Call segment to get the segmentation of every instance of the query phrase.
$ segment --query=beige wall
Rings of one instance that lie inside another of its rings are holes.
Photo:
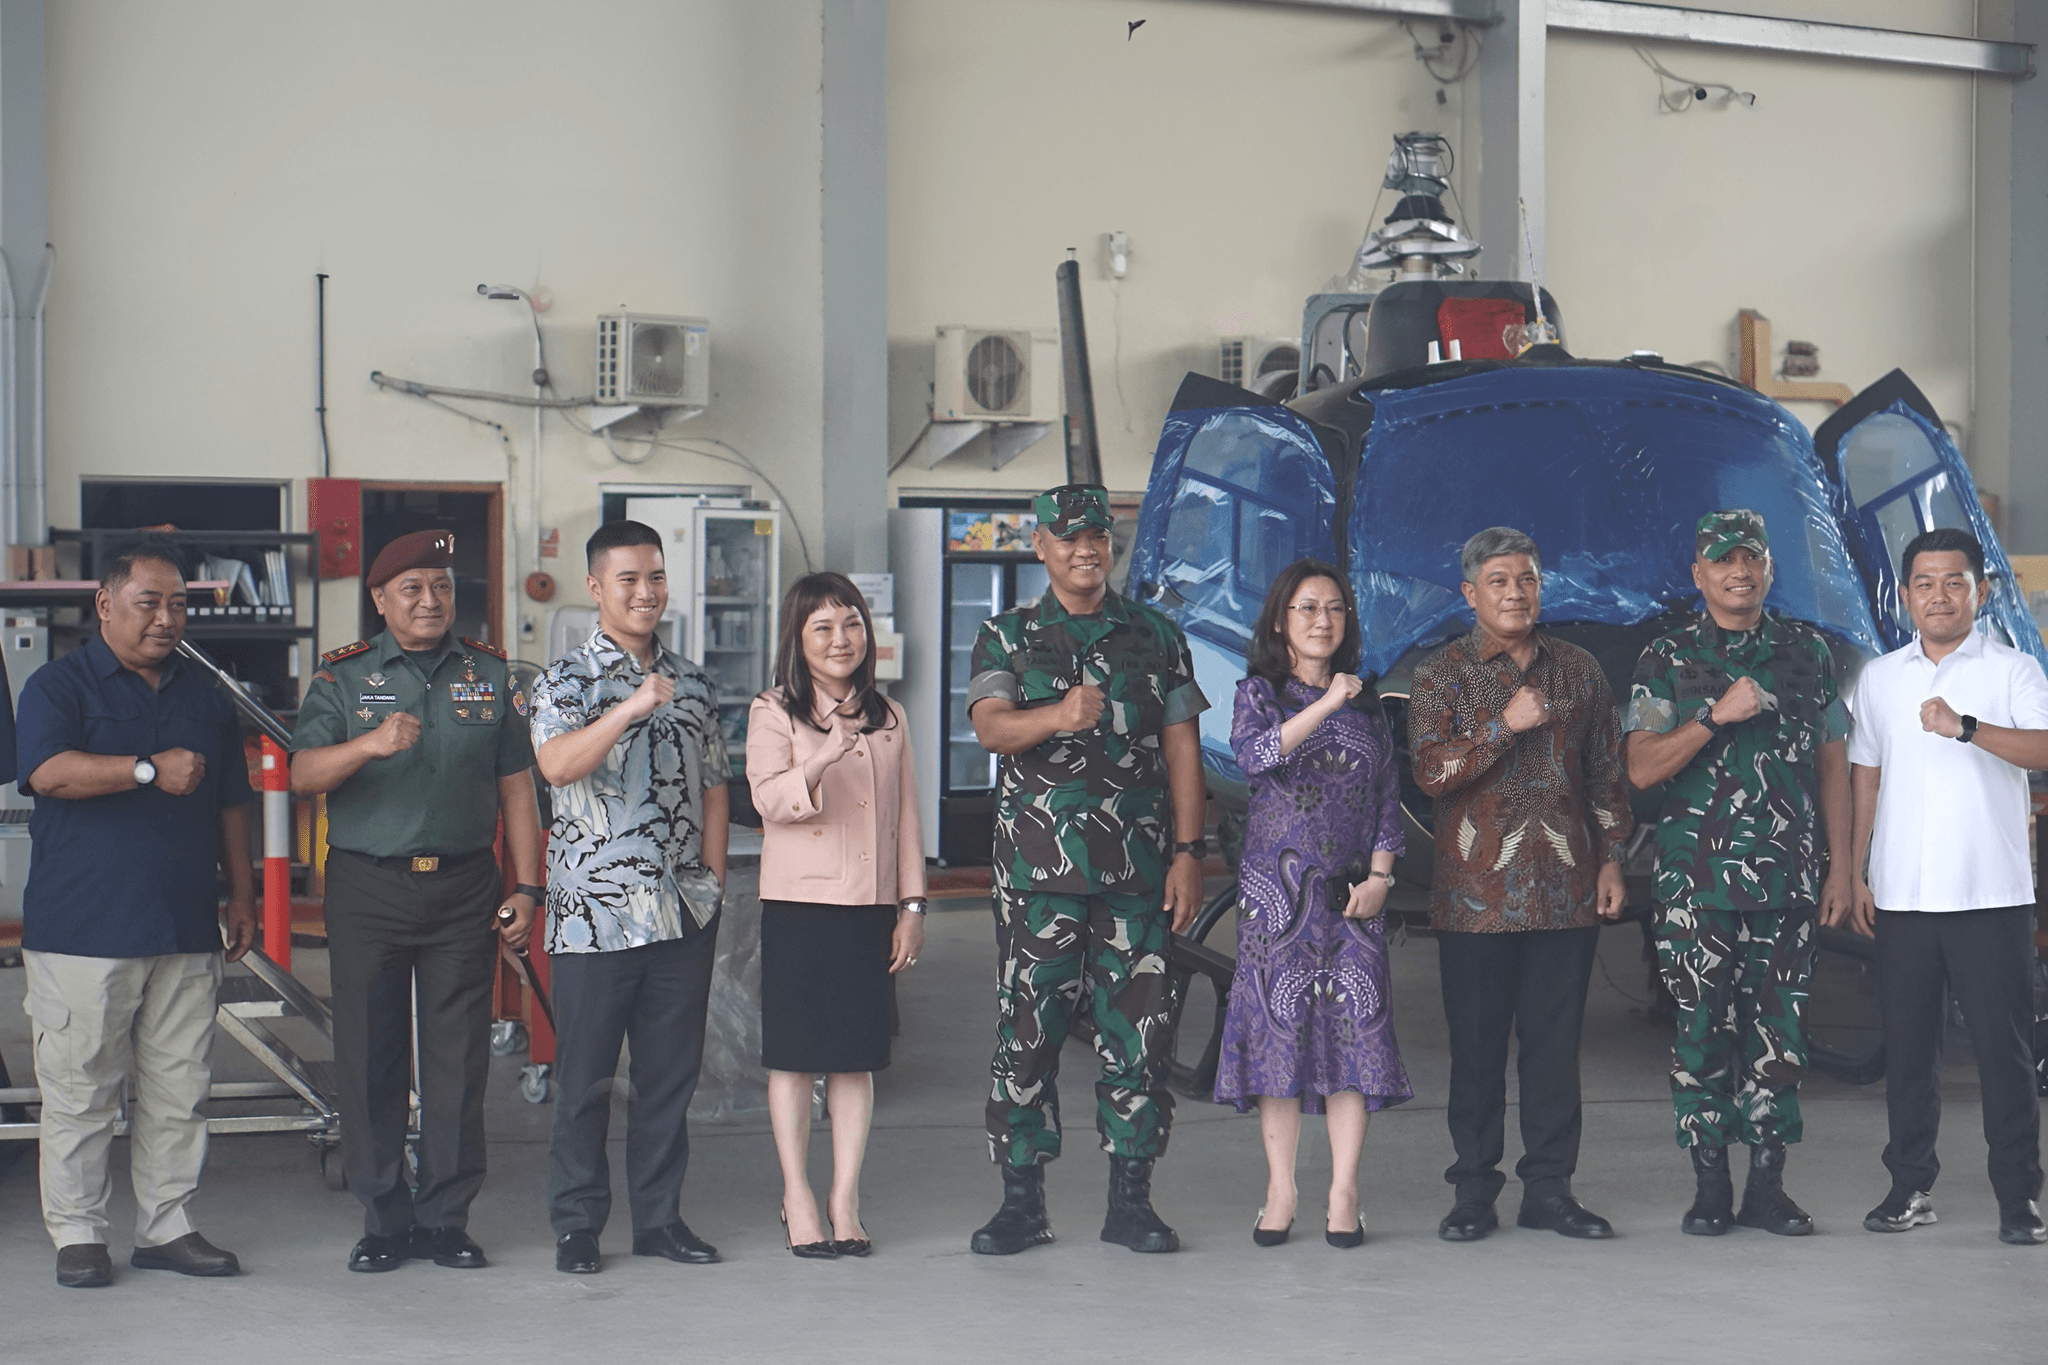
[[[705,315],[712,323],[714,397],[710,412],[670,434],[720,437],[762,462],[788,491],[814,545],[820,523],[819,0],[616,0],[574,7],[538,0],[283,6],[252,0],[50,0],[48,49],[51,229],[57,252],[49,322],[51,520],[76,525],[78,478],[87,473],[291,477],[318,473],[314,404],[314,272],[328,272],[328,388],[334,475],[373,478],[503,480],[507,453],[495,432],[367,383],[372,370],[451,385],[528,394],[533,339],[522,305],[478,298],[480,280],[551,289],[555,303],[541,321],[558,390],[591,392],[595,314],[613,308]],[[541,524],[562,529],[564,601],[583,601],[579,545],[597,520],[597,481],[757,483],[729,465],[666,451],[631,469],[553,416],[545,425]],[[467,405],[506,425],[517,467],[512,485],[522,528],[533,425],[526,410]],[[354,637],[354,581],[322,598],[329,644]],[[507,536],[520,577],[533,564],[526,536]]]
[[[327,271],[333,473],[368,478],[504,479],[506,452],[496,433],[366,383],[370,371],[517,393],[531,360],[520,307],[477,298],[480,279],[550,289],[549,358],[563,392],[589,392],[593,315],[611,307],[706,315],[713,321],[713,409],[670,435],[728,440],[769,469],[814,547],[820,541],[820,0],[512,0],[281,6],[250,0],[49,0],[51,223],[58,254],[50,304],[51,519],[73,525],[81,474],[304,477],[315,472],[313,273]],[[1128,8],[1099,0],[896,0],[889,8],[889,308],[891,452],[901,454],[925,419],[936,325],[1053,326],[1052,272],[1068,246],[1080,247],[1108,482],[1141,488],[1162,414],[1185,370],[1209,370],[1222,333],[1294,334],[1304,297],[1344,270],[1365,228],[1392,133],[1439,128],[1458,146],[1466,207],[1477,208],[1477,77],[1439,91],[1392,18],[1213,0],[1154,0],[1127,41]],[[1825,376],[1859,387],[1900,364],[1963,429],[1988,486],[2003,487],[2002,432],[1975,442],[1970,347],[1986,322],[1973,301],[1973,131],[1970,77],[1667,45],[1655,50],[1676,71],[1757,91],[1756,107],[1659,113],[1656,80],[1623,42],[1559,35],[1550,45],[1550,273],[1577,351],[1612,355],[1637,346],[1731,365],[1735,310],[1757,306],[1789,337],[1820,343]],[[704,456],[664,451],[634,469],[550,416],[539,524],[562,530],[564,601],[582,601],[573,549],[596,521],[598,481],[763,483]],[[1743,9],[1967,33],[1972,0],[1744,0]],[[1042,487],[1063,477],[1057,432],[998,474],[963,460],[896,471],[891,487]],[[477,408],[506,425],[516,462],[512,584],[532,564],[524,492],[532,423],[521,409]],[[1101,263],[1101,233],[1131,234],[1130,276],[1112,286]],[[326,596],[330,645],[353,631],[353,583]],[[1496,243],[1482,265],[1501,272],[1513,245]]]
[[[1186,369],[1210,370],[1223,332],[1298,333],[1303,299],[1345,268],[1365,229],[1392,134],[1415,127],[1445,131],[1465,160],[1458,179],[1467,207],[1477,210],[1477,76],[1449,88],[1445,106],[1392,17],[1199,0],[1145,6],[1146,26],[1126,41],[1126,8],[1091,0],[898,0],[891,6],[890,294],[892,441],[900,455],[926,418],[933,328],[940,323],[1053,326],[1052,271],[1068,245],[1079,246],[1107,482],[1141,488],[1163,412]],[[1818,342],[1825,377],[1859,388],[1899,365],[1966,431],[1972,420],[1972,79],[1967,76],[1667,44],[1651,45],[1668,69],[1756,92],[1756,106],[1660,113],[1657,79],[1625,42],[1559,33],[1548,49],[1549,275],[1576,352],[1609,357],[1641,346],[1734,369],[1734,315],[1751,306],[1772,318],[1776,336]],[[1731,9],[1937,32],[1970,32],[1972,0],[1747,0]],[[1042,487],[1063,475],[1058,432],[1000,473],[958,457],[929,472],[903,465],[894,486]],[[1113,287],[1100,261],[1100,234],[1115,228],[1131,233],[1130,276]],[[1514,243],[1491,243],[1480,268],[1494,276],[1511,270]],[[1989,484],[2002,487],[2003,452],[1991,453]],[[1816,424],[1829,409],[1799,404],[1798,416]]]

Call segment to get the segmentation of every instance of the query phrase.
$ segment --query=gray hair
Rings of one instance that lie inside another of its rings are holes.
[[[1538,574],[1542,573],[1542,561],[1537,545],[1527,534],[1510,527],[1493,527],[1475,534],[1464,543],[1460,554],[1463,580],[1475,584],[1480,568],[1485,561],[1502,556],[1527,556]]]

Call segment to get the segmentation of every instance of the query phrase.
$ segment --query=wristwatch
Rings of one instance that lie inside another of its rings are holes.
[[[138,787],[144,787],[152,785],[158,776],[156,766],[149,758],[144,757],[136,759],[133,770],[135,782]]]
[[[1398,884],[1395,874],[1391,871],[1372,870],[1368,872],[1367,876],[1381,878],[1387,883],[1387,890],[1391,891]]]
[[[527,896],[538,905],[544,902],[546,897],[546,887],[527,884],[516,884],[511,894]]]
[[[1173,846],[1173,855],[1177,856],[1184,853],[1192,854],[1197,860],[1206,859],[1209,851],[1207,838],[1203,837],[1192,841],[1186,841],[1176,842]]]
[[[1964,715],[1960,717],[1961,729],[1957,740],[1966,745],[1971,743],[1979,723],[1978,718],[1972,715]]]
[[[1691,719],[1704,728],[1713,736],[1718,736],[1724,727],[1713,719],[1711,703],[1702,703]]]
[[[900,902],[900,909],[924,917],[928,912],[928,903],[925,897],[909,897]]]

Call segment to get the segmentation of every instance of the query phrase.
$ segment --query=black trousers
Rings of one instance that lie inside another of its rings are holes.
[[[414,1225],[462,1228],[485,1175],[484,1099],[488,1076],[492,973],[499,941],[492,926],[502,882],[490,850],[444,862],[431,874],[391,868],[337,848],[328,861],[326,907],[343,1155],[350,1187],[365,1206],[365,1232],[400,1236]],[[407,1184],[404,1149],[408,1118],[415,989],[417,1002],[421,1129],[415,1190]]]
[[[2035,1089],[2032,980],[2034,906],[1953,912],[1879,912],[1876,917],[1878,1000],[1885,1037],[1889,1141],[1882,1156],[1896,1187],[1930,1191],[1940,1168],[1934,1152],[1940,1117],[1939,1071],[1944,1025],[1944,985],[1960,1007],[1977,1060],[1990,1181],[2003,1209],[2036,1198],[2042,1187],[2039,1107]]]
[[[1457,1160],[1444,1173],[1459,1200],[1494,1201],[1506,1181],[1498,1168],[1504,1153],[1507,1051],[1511,1032],[1519,1044],[1520,1117],[1524,1154],[1516,1169],[1526,1198],[1566,1192],[1576,1167],[1581,1131],[1579,1053],[1584,1007],[1600,930],[1593,926],[1560,930],[1488,933],[1443,932],[1438,935],[1443,999],[1452,1051],[1447,1119]]]
[[[579,1231],[602,1232],[613,1202],[606,1144],[622,1041],[630,1039],[626,1155],[629,1202],[634,1233],[652,1232],[675,1222],[689,1155],[687,1112],[700,1076],[717,921],[689,937],[625,950],[555,954],[550,959],[557,1027],[556,1102],[546,1183],[550,1218],[556,1236]]]

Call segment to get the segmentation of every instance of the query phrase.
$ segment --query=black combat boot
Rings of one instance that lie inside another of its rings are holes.
[[[1734,1221],[1743,1226],[1761,1229],[1782,1236],[1805,1236],[1813,1231],[1812,1219],[1784,1191],[1782,1181],[1787,1149],[1782,1143],[1768,1142],[1751,1146],[1751,1162],[1742,1202]]]
[[[1158,1217],[1150,1204],[1150,1186],[1153,1162],[1150,1158],[1128,1158],[1111,1155],[1108,1210],[1101,1234],[1101,1241],[1123,1245],[1134,1251],[1149,1253],[1173,1252],[1179,1249],[1178,1235]]]
[[[1697,1183],[1696,1199],[1682,1220],[1682,1233],[1700,1236],[1720,1236],[1727,1232],[1734,1217],[1734,1194],[1726,1146],[1697,1144],[1689,1148]]]
[[[1043,1165],[1035,1163],[1024,1167],[1000,1165],[1004,1190],[1003,1202],[992,1219],[972,1235],[970,1246],[972,1252],[985,1255],[1010,1255],[1054,1240],[1045,1206]]]

